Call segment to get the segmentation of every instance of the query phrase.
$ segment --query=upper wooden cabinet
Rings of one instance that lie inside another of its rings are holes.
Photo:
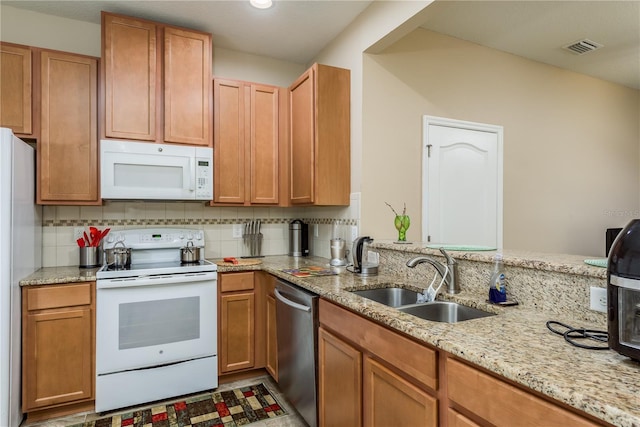
[[[214,79],[214,204],[269,204],[274,205],[280,202],[280,128],[280,88],[235,80]]]
[[[33,124],[32,109],[33,104],[32,95],[32,51],[30,47],[6,43],[0,43],[0,126],[10,128],[15,135],[34,137],[33,132],[34,128]]]
[[[102,75],[105,93],[105,137],[135,139],[156,141],[156,131],[157,109],[156,100],[158,89],[157,79],[161,66],[158,62],[157,53],[157,26],[150,22],[102,13],[102,54],[104,71]]]
[[[212,105],[212,46],[210,34],[170,26],[140,19],[102,12],[102,41],[104,106],[104,137],[209,146],[212,142],[210,116]]]
[[[98,59],[81,55],[43,50],[40,54],[40,87],[41,127],[37,150],[38,191],[37,200],[38,204],[101,204],[98,193],[98,132],[97,125]]]
[[[318,64],[315,64],[300,77],[289,87],[290,99],[290,199],[292,204],[303,205],[349,205],[350,191],[350,70]]]

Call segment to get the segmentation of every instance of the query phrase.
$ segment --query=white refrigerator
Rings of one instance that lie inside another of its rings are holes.
[[[19,281],[40,268],[42,251],[41,228],[42,208],[35,204],[35,150],[25,142],[14,136],[10,129],[0,127],[0,426],[17,427],[21,423],[23,416],[21,409],[21,296]]]

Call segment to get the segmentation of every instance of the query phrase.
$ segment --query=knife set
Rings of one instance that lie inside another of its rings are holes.
[[[260,231],[261,227],[261,220],[252,220],[244,224],[243,231],[244,254],[241,258],[253,258],[262,257],[261,250],[263,236]]]

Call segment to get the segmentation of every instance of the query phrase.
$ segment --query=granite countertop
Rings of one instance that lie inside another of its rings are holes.
[[[617,426],[640,426],[640,364],[611,350],[600,351],[583,349],[572,346],[561,337],[550,332],[545,325],[548,320],[557,320],[573,326],[594,329],[606,329],[606,325],[594,324],[537,310],[520,307],[498,307],[490,305],[465,291],[449,298],[465,305],[476,307],[499,315],[452,324],[427,321],[347,292],[353,290],[399,285],[417,290],[425,286],[415,283],[400,282],[396,275],[386,273],[382,267],[379,276],[361,278],[341,268],[336,275],[298,278],[281,270],[311,266],[328,267],[328,259],[315,257],[297,258],[285,256],[263,257],[263,264],[247,266],[218,266],[218,272],[262,270],[289,281],[367,317],[484,368],[515,382]],[[95,270],[80,270],[75,267],[42,268],[21,282],[23,286],[74,281],[95,280]],[[560,260],[556,258],[545,260],[539,256],[534,263],[525,256],[505,253],[505,261],[518,266],[520,257],[531,266],[537,262],[545,263],[547,269],[578,274],[583,268],[589,276],[607,270],[580,264],[577,258]],[[456,259],[470,259],[491,262],[493,253],[461,253],[456,253]],[[433,253],[431,249],[415,248],[422,253]]]
[[[96,281],[96,273],[100,268],[80,268],[77,266],[64,266],[62,267],[45,267],[38,270],[20,281],[20,286],[30,286],[58,284]]]
[[[501,251],[504,265],[548,271],[553,272],[574,274],[591,277],[606,279],[607,275],[607,269],[593,266],[585,263],[586,260],[594,259],[594,257],[577,255],[542,253],[519,250],[506,250]],[[499,251],[453,251],[456,260],[466,260],[493,263],[495,254]],[[425,247],[425,243],[417,242],[400,245],[403,252],[431,255],[440,255],[439,250]],[[370,247],[392,250],[399,250],[399,245],[391,241],[376,241]]]

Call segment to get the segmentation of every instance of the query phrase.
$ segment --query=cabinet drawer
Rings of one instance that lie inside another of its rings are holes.
[[[320,323],[351,341],[360,347],[384,360],[391,365],[405,372],[411,377],[436,391],[438,385],[437,378],[437,356],[436,351],[416,342],[347,310],[321,299],[319,313]]]
[[[238,273],[223,273],[219,274],[219,286],[221,292],[228,292],[244,290],[250,290],[254,289],[254,272],[240,272]]]
[[[89,305],[92,303],[91,294],[91,283],[58,286],[51,286],[35,288],[27,288],[27,308],[29,311],[34,310],[48,309],[84,305]]]
[[[493,377],[459,361],[449,358],[446,365],[448,394],[450,400],[472,412],[495,426],[513,426],[513,421],[517,419],[520,426],[539,426],[543,425],[572,426],[594,426],[598,425],[571,412],[524,391],[503,381]]]

